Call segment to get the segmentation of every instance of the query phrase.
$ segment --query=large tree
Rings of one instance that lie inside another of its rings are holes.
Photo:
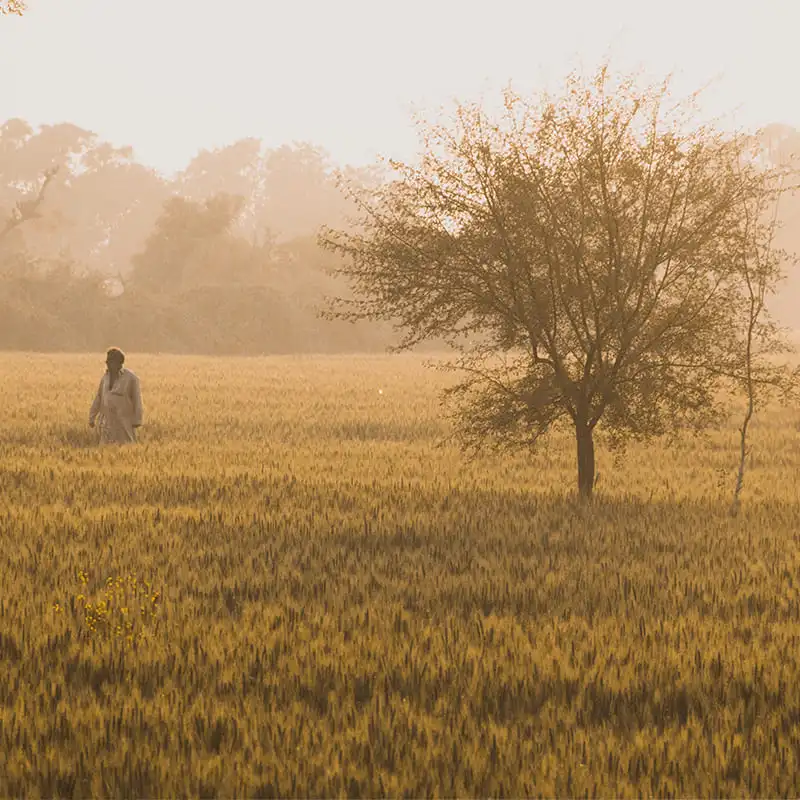
[[[492,442],[504,447],[529,447],[555,426],[568,425],[576,438],[579,493],[589,497],[595,482],[595,431],[607,431],[612,444],[706,425],[720,413],[720,390],[741,380],[744,363],[743,329],[748,303],[747,278],[742,266],[748,248],[744,238],[759,236],[758,224],[745,211],[776,190],[775,176],[749,156],[749,138],[696,123],[694,102],[671,103],[667,85],[641,90],[633,78],[614,83],[605,67],[589,80],[571,75],[561,96],[544,96],[530,103],[508,91],[502,119],[493,122],[478,105],[460,106],[449,124],[422,124],[424,150],[417,165],[391,162],[397,178],[373,191],[350,190],[363,212],[359,229],[322,232],[321,243],[346,257],[341,272],[349,279],[356,298],[337,301],[330,314],[349,319],[391,319],[405,334],[401,349],[429,339],[445,339],[460,355],[451,363],[464,377],[449,393],[456,400],[458,431],[465,447]],[[758,333],[774,344],[779,333],[763,324]]]

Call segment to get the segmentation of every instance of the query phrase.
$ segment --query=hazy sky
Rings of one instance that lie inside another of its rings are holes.
[[[518,90],[556,84],[571,68],[583,65],[592,71],[607,53],[617,69],[643,68],[654,78],[676,70],[676,89],[687,92],[717,78],[706,99],[710,113],[735,112],[735,123],[750,127],[781,121],[800,127],[800,93],[794,85],[800,73],[800,0],[576,0],[481,0],[402,0],[283,0],[30,0],[25,18],[0,17],[0,121],[19,116],[35,124],[71,121],[119,145],[132,144],[139,159],[169,173],[183,167],[199,149],[225,145],[245,136],[261,137],[270,147],[300,139],[324,146],[338,162],[365,163],[379,153],[405,158],[415,153],[416,139],[409,121],[411,104],[431,109],[455,96],[465,99],[499,91],[510,79]]]

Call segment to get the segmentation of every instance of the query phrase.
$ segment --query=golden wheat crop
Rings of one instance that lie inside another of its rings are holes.
[[[102,366],[102,357],[0,355],[0,582],[0,796],[474,796],[799,795],[800,763],[800,438],[797,411],[768,411],[752,429],[753,456],[739,518],[726,515],[736,463],[735,420],[701,440],[634,447],[619,465],[601,454],[599,492],[591,510],[573,503],[574,445],[558,436],[538,454],[468,461],[446,444],[437,395],[445,377],[423,369],[417,357],[222,359],[132,356],[143,387],[147,423],[137,447],[98,449],[84,423]]]

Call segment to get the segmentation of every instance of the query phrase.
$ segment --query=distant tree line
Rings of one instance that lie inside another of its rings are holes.
[[[114,341],[136,350],[190,353],[247,354],[297,352],[365,351],[383,349],[391,339],[387,326],[354,326],[319,319],[318,310],[326,295],[345,291],[345,283],[330,273],[337,260],[317,247],[314,234],[323,223],[344,224],[351,208],[336,186],[333,168],[322,151],[305,143],[268,150],[255,138],[212,151],[203,151],[171,181],[136,162],[130,148],[116,148],[70,123],[35,129],[17,118],[0,126],[0,348],[53,351],[99,349]],[[377,181],[374,173],[349,169],[348,178],[369,186]]]
[[[334,274],[341,257],[318,247],[316,235],[321,227],[344,228],[358,209],[337,186],[336,172],[323,150],[303,142],[271,149],[251,137],[218,149],[202,151],[171,180],[137,162],[130,148],[112,146],[89,131],[68,123],[35,128],[23,120],[13,118],[0,126],[0,264],[0,348],[51,351],[99,349],[112,340],[132,349],[184,353],[257,353],[377,351],[396,341],[387,321],[367,321],[356,325],[318,317],[327,297],[348,294],[348,281]],[[800,329],[800,287],[795,277],[771,300],[778,320]],[[773,126],[765,131],[765,154],[775,160],[799,149],[800,134],[789,127]],[[786,224],[778,233],[779,246],[798,251],[798,202],[788,197],[780,209]],[[371,191],[384,184],[376,169],[342,169],[347,185]]]

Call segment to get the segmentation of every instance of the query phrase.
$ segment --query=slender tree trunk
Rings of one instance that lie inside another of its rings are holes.
[[[751,388],[751,393],[749,397],[748,405],[743,424],[740,430],[740,458],[733,500],[730,509],[731,516],[737,516],[740,506],[740,495],[742,490],[745,471],[746,461],[748,453],[747,444],[747,435],[749,424],[754,412],[754,401]]]
[[[737,516],[740,505],[740,497],[743,486],[747,455],[748,455],[747,440],[748,428],[754,413],[755,403],[755,388],[752,372],[752,350],[755,326],[762,309],[763,304],[757,304],[753,298],[751,289],[751,297],[750,320],[747,333],[745,374],[748,405],[740,431],[740,458],[734,494],[730,510],[731,516]]]
[[[595,458],[593,438],[593,431],[587,424],[576,420],[577,457],[578,473],[578,488],[580,497],[587,499],[591,497],[595,480]]]

